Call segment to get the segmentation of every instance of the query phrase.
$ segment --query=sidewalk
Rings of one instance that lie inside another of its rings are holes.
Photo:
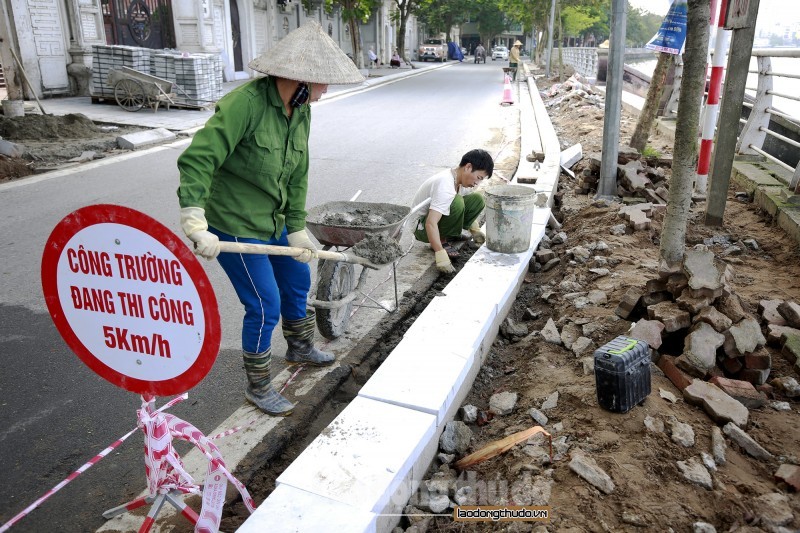
[[[81,113],[96,122],[151,128],[164,128],[175,132],[190,131],[202,127],[213,113],[213,106],[209,109],[188,109],[159,107],[157,113],[146,108],[136,112],[129,112],[119,107],[113,99],[100,103],[93,103],[90,96],[79,96],[40,100],[47,114],[62,115]],[[453,61],[442,64],[414,63],[414,68],[407,66],[396,69],[383,66],[378,68],[366,69],[367,79],[362,84],[347,86],[342,85],[331,86],[321,101],[326,101],[398,79],[455,64]],[[250,80],[239,80],[223,83],[224,95]],[[39,108],[35,101],[26,101],[26,113],[40,113]]]

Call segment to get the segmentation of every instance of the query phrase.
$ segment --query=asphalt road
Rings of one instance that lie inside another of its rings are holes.
[[[0,243],[5,254],[0,265],[0,352],[3,364],[0,377],[0,523],[5,522],[108,445],[135,427],[139,397],[106,382],[82,364],[64,343],[47,312],[41,290],[40,265],[44,243],[57,222],[76,208],[98,203],[114,203],[141,210],[180,234],[175,191],[178,180],[175,162],[186,143],[95,165],[60,177],[0,189]],[[467,62],[413,76],[356,94],[321,102],[313,107],[309,207],[328,201],[348,199],[362,189],[361,201],[409,204],[419,184],[436,171],[457,164],[461,155],[472,147],[503,146],[498,110],[503,88],[499,65],[475,65]],[[22,520],[12,531],[91,531],[103,524],[102,511],[132,499],[146,487],[139,432],[122,446]],[[194,423],[201,431],[210,432],[242,403],[243,375],[240,366],[239,340],[240,306],[217,264],[208,262],[205,266],[217,293],[223,329],[222,350],[211,372],[172,413]]]

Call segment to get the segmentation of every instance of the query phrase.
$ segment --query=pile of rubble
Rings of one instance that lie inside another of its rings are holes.
[[[717,387],[745,407],[760,408],[775,394],[791,397],[800,396],[800,390],[794,378],[777,379],[768,384],[774,353],[779,351],[800,374],[800,305],[793,301],[763,300],[759,303],[757,318],[749,314],[730,286],[734,273],[731,266],[718,264],[714,253],[701,244],[686,253],[681,270],[665,271],[657,278],[647,282],[644,291],[634,287],[627,291],[615,312],[621,319],[632,320],[646,315],[646,319],[638,320],[628,336],[647,341],[652,349],[659,350],[665,342],[670,347],[666,351],[680,353],[676,358],[662,353],[657,364],[680,390],[684,391],[690,386],[717,397]],[[690,378],[709,379],[716,387],[693,385]],[[747,422],[747,410],[736,409],[741,415],[736,424],[744,428]],[[716,421],[721,415],[707,405],[706,409]],[[762,333],[762,323],[767,334]]]
[[[557,83],[553,85],[548,89],[540,92],[543,98],[546,99],[545,107],[557,107],[563,103],[577,104],[582,103],[590,103],[600,107],[604,106],[604,98],[596,93],[587,80],[575,72],[568,80],[563,83]]]
[[[617,195],[623,198],[637,197],[657,205],[665,205],[668,199],[669,189],[668,175],[664,168],[671,168],[672,159],[664,156],[643,158],[637,150],[628,146],[620,146],[617,161]],[[589,154],[576,165],[575,172],[580,179],[579,183],[575,190],[576,194],[586,194],[597,189],[600,178],[601,164],[601,153]]]

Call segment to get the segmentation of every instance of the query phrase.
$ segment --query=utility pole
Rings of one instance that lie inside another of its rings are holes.
[[[608,72],[606,90],[600,178],[597,198],[609,198],[616,195],[617,172],[617,163],[619,147],[622,89],[626,32],[626,0],[612,0],[612,23],[608,64]]]
[[[4,75],[6,81],[8,100],[22,100],[23,96],[21,79],[18,73],[17,66],[12,54],[12,49],[15,45],[13,37],[14,33],[12,30],[10,4],[5,0],[0,0],[0,64],[2,64]]]
[[[551,0],[551,8],[548,25],[548,40],[547,47],[546,70],[545,74],[548,79],[551,73],[551,63],[553,43],[553,37],[556,0]]]
[[[728,3],[727,19],[724,27],[733,31],[720,110],[716,147],[713,156],[713,164],[709,184],[709,190],[705,218],[705,226],[722,226],[725,207],[737,140],[739,122],[751,55],[760,0],[722,0]]]

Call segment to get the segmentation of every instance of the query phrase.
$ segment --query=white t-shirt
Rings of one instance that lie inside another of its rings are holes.
[[[434,210],[445,216],[449,215],[452,202],[457,193],[455,187],[455,171],[452,169],[448,169],[435,174],[426,180],[420,187],[416,193],[411,206],[413,207],[431,197],[431,203],[419,212],[418,217],[425,217],[430,209]],[[464,196],[472,192],[471,188],[461,187],[457,194]]]

